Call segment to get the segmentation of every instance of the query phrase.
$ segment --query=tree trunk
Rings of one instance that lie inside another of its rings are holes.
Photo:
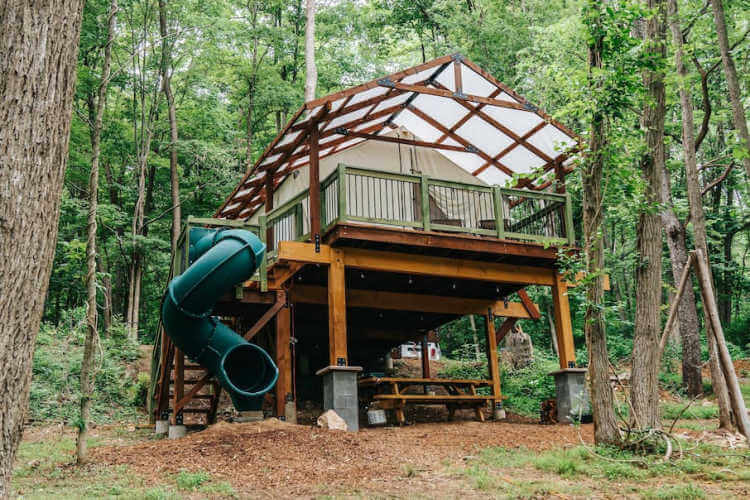
[[[631,388],[631,401],[634,412],[633,419],[638,428],[660,428],[658,380],[659,362],[658,349],[661,333],[660,310],[662,295],[661,273],[662,269],[661,249],[662,245],[660,216],[656,208],[661,200],[662,173],[665,159],[664,142],[665,95],[664,76],[660,69],[644,71],[643,79],[646,91],[642,125],[645,130],[646,150],[641,161],[642,176],[645,184],[645,208],[640,214],[637,226],[637,250],[641,258],[636,271],[636,309],[632,361]],[[665,37],[665,15],[666,9],[664,0],[648,0],[648,8],[654,10],[654,15],[646,21],[646,31],[647,57],[653,59],[656,66],[666,56]]]
[[[692,289],[688,289],[682,296],[679,302],[677,324],[680,335],[682,351],[682,383],[690,397],[696,397],[702,393],[700,338],[699,322],[696,307],[695,296]],[[669,250],[673,277],[676,286],[679,281],[688,259],[685,228],[676,215],[672,206],[669,173],[663,168],[662,175],[662,197],[664,208],[661,215]]]
[[[729,98],[732,110],[733,122],[741,145],[745,151],[743,162],[748,181],[750,183],[750,133],[748,132],[747,121],[745,114],[736,70],[730,50],[724,10],[722,0],[711,0],[719,45],[720,52],[729,94]]]
[[[481,354],[478,339],[475,319],[473,314],[469,315],[470,327],[472,331],[473,341],[475,353],[475,361],[479,361],[481,357]]]
[[[96,246],[99,173],[99,168],[102,122],[110,74],[111,48],[114,36],[117,10],[117,0],[112,0],[108,16],[108,28],[101,76],[95,108],[91,134],[92,155],[89,182],[89,204],[87,226],[87,272],[86,276],[87,294],[87,328],[80,377],[81,396],[80,405],[80,417],[76,447],[77,463],[82,464],[88,461],[87,439],[89,418],[93,385],[94,354],[98,338],[97,319],[97,251]]]
[[[609,362],[606,341],[606,327],[604,315],[601,305],[604,297],[602,269],[604,262],[602,228],[603,212],[602,184],[604,161],[603,153],[606,146],[605,116],[601,106],[595,106],[591,120],[591,129],[588,154],[582,172],[584,244],[587,272],[596,276],[586,290],[586,303],[584,327],[589,355],[589,363],[588,372],[594,423],[594,435],[596,444],[618,443],[621,439],[614,411],[612,389],[609,382]],[[589,85],[594,88],[594,96],[600,90],[601,80],[595,75],[602,67],[603,29],[601,25],[601,5],[599,1],[590,0],[588,8],[596,13],[588,17],[590,38],[588,47]]]
[[[72,102],[77,74],[76,66],[83,1],[65,1],[27,2],[17,1],[3,2],[0,14],[0,153],[0,271],[0,345],[0,499],[10,495],[9,482],[16,451],[21,437],[31,381],[31,364],[35,341],[42,315],[55,250],[62,183],[68,155]]]
[[[169,72],[171,64],[171,52],[173,45],[168,42],[166,0],[159,0],[159,17],[160,33],[162,40],[162,58],[161,65],[163,90],[167,101],[170,132],[170,177],[172,213],[171,249],[172,255],[176,255],[178,241],[181,228],[181,209],[177,152],[178,132],[175,102],[171,87],[171,76]]]
[[[690,218],[693,229],[696,248],[701,249],[708,260],[708,251],[705,215],[703,209],[700,180],[698,174],[695,146],[693,113],[690,95],[685,85],[688,80],[688,74],[683,60],[684,54],[682,36],[678,14],[677,0],[669,0],[669,7],[670,27],[675,48],[675,63],[678,76],[680,100],[682,115],[682,140],[685,165],[687,194],[690,208]],[[720,413],[719,417],[720,427],[726,428],[732,427],[729,418],[729,401],[726,383],[723,377],[719,366],[715,348],[712,344],[712,334],[710,322],[706,320],[706,328],[710,355],[709,360],[711,370],[713,390],[717,397]]]
[[[315,0],[307,0],[306,13],[307,20],[305,30],[305,59],[306,73],[304,99],[306,103],[315,99],[317,79],[317,70],[315,60]]]

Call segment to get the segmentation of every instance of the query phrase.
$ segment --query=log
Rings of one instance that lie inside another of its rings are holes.
[[[711,323],[718,349],[720,362],[729,391],[731,404],[738,430],[750,441],[750,424],[746,408],[732,360],[727,347],[718,311],[707,261],[701,249],[697,249],[693,252],[697,266],[699,281],[701,285],[702,295],[707,318]]]
[[[669,315],[660,340],[658,360],[660,360],[664,351],[669,333],[672,329],[681,298],[685,290],[687,282],[689,281],[690,269],[694,261],[695,256],[691,253],[689,256],[682,273],[676,294],[671,305]]]

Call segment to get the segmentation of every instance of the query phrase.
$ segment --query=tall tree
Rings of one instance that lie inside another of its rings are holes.
[[[724,8],[722,0],[711,0],[721,57],[728,89],[734,125],[741,145],[744,150],[742,157],[748,181],[750,183],[750,135],[748,131],[747,120],[742,101],[737,73],[729,44]]]
[[[604,287],[603,270],[604,266],[603,229],[602,223],[604,215],[602,184],[606,151],[606,116],[602,96],[604,84],[602,73],[605,30],[602,20],[601,1],[588,0],[584,12],[587,24],[588,44],[589,88],[595,97],[590,119],[590,133],[587,156],[582,171],[584,246],[587,272],[593,277],[586,290],[585,324],[584,328],[589,355],[589,374],[594,425],[594,435],[596,444],[617,443],[621,439],[614,412],[613,395],[609,380],[609,360],[607,350],[605,317],[601,305],[604,300]]]
[[[701,190],[698,174],[696,155],[696,146],[692,105],[689,91],[686,85],[688,73],[684,61],[683,35],[680,24],[678,6],[676,0],[669,0],[669,6],[670,28],[675,46],[675,63],[678,76],[682,121],[682,139],[688,199],[690,207],[690,218],[693,228],[696,248],[701,248],[708,259],[708,250],[705,214],[703,208]],[[709,359],[714,393],[716,394],[719,407],[719,421],[721,429],[731,427],[729,412],[729,397],[725,379],[719,365],[717,349],[710,322],[706,322],[707,338],[709,349]]]
[[[307,0],[306,9],[305,44],[305,60],[306,72],[304,97],[305,103],[315,99],[317,81],[317,69],[315,59],[315,0]]]
[[[10,476],[16,451],[21,437],[30,389],[32,354],[41,319],[55,250],[62,183],[68,155],[72,102],[76,78],[76,64],[83,2],[79,0],[53,0],[33,2],[22,0],[4,0],[0,6],[0,124],[0,192],[0,294],[5,299],[0,302],[0,462],[0,498],[8,496]]]
[[[172,56],[172,51],[174,44],[169,36],[167,26],[167,0],[159,0],[159,23],[162,46],[161,61],[161,70],[162,88],[167,102],[170,133],[170,180],[172,211],[171,253],[175,256],[181,227],[181,209],[177,150],[178,132],[175,101],[171,86]]]
[[[646,22],[645,45],[644,50],[647,67],[643,73],[644,85],[646,89],[642,125],[645,130],[645,150],[640,161],[641,173],[645,188],[645,202],[637,223],[637,249],[640,259],[636,272],[636,309],[632,359],[631,400],[636,426],[643,428],[656,428],[660,426],[659,409],[658,373],[660,364],[658,356],[661,327],[660,321],[662,257],[661,219],[657,207],[661,201],[662,175],[665,160],[664,143],[665,95],[663,64],[666,53],[665,39],[666,29],[666,9],[664,0],[648,0],[648,7],[653,12]]]
[[[89,179],[89,197],[86,256],[87,270],[86,278],[87,294],[87,326],[80,378],[81,387],[80,418],[77,439],[76,454],[78,463],[85,463],[88,458],[87,445],[88,425],[93,387],[94,352],[98,337],[97,322],[97,246],[96,242],[97,230],[98,190],[102,124],[107,92],[110,76],[112,45],[115,33],[116,15],[118,9],[117,0],[112,0],[109,9],[107,27],[107,39],[105,43],[101,77],[94,109],[94,122],[90,123],[91,133],[91,167]]]

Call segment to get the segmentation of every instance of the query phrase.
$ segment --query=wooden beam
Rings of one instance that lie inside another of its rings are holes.
[[[498,342],[496,337],[494,316],[491,310],[487,310],[485,315],[486,327],[487,359],[490,378],[492,381],[492,394],[495,398],[495,402],[502,402],[501,395],[500,381],[499,364],[497,346]]]
[[[428,342],[428,338],[427,334],[423,334],[421,341],[421,358],[422,374],[422,378],[428,379],[431,378],[430,369],[430,364]],[[428,389],[425,385],[425,391]]]
[[[328,272],[328,315],[329,337],[329,365],[334,366],[348,366],[346,317],[346,298],[345,265],[343,253],[339,250],[331,250],[332,256]]]
[[[523,105],[515,102],[490,98],[469,94],[463,94],[459,99],[452,91],[421,85],[413,85],[396,82],[391,82],[381,81],[381,85],[416,93],[432,95],[442,97],[454,98],[470,102],[517,110],[528,111],[528,109]]]
[[[496,334],[496,345],[498,345],[513,328],[517,322],[518,318],[507,318],[502,324]]]
[[[290,344],[291,338],[291,312],[289,307],[282,307],[278,312],[276,316],[275,333],[275,361],[279,370],[279,374],[275,389],[276,401],[275,413],[277,417],[285,417],[285,407],[287,399],[292,397],[292,364]]]
[[[351,248],[341,251],[345,258],[346,266],[360,269],[398,273],[438,276],[502,283],[551,286],[553,282],[552,274],[549,269],[527,266],[419,255]],[[320,252],[315,252],[314,244],[302,242],[283,241],[279,244],[278,259],[301,262],[326,264],[331,262],[333,250],[327,245],[320,245]]]
[[[478,104],[473,111],[468,112],[457,122],[450,128],[450,132],[455,132],[477,113],[476,111],[480,110],[486,106],[486,104]],[[487,97],[493,98],[500,94],[503,91],[500,89],[496,89]],[[448,134],[444,133],[441,137],[437,139],[437,143],[441,143],[448,138]]]
[[[491,307],[495,316],[514,317],[525,319],[530,318],[529,314],[523,304],[516,302],[509,302],[506,308],[505,301],[499,301],[443,296],[369,290],[347,288],[346,296],[347,308],[370,308],[375,309],[459,315],[476,314],[483,314]],[[326,305],[328,301],[326,287],[310,285],[294,284],[289,291],[289,301],[295,303]]]
[[[342,134],[349,138],[353,137],[357,137],[369,140],[408,145],[411,146],[445,150],[460,152],[472,152],[466,147],[441,144],[434,142],[406,139],[388,136],[382,136],[369,133],[346,130],[346,132]]]
[[[278,290],[276,293],[276,301],[271,308],[268,309],[248,331],[244,333],[243,337],[249,341],[286,305],[286,292],[282,290]]]
[[[521,300],[524,307],[528,313],[531,318],[536,320],[540,319],[541,315],[539,310],[537,306],[533,302],[528,295],[524,288],[518,291],[519,297]]]
[[[554,272],[553,277],[552,294],[555,326],[558,344],[560,367],[563,369],[571,367],[575,367],[575,350],[572,327],[571,317],[567,292],[567,287],[560,273]]]

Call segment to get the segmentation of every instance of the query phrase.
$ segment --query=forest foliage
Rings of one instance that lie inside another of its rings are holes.
[[[579,0],[365,0],[320,1],[317,14],[316,51],[319,96],[449,53],[460,52],[583,136],[587,131],[587,114],[591,105],[586,50],[586,3]],[[210,216],[303,100],[305,6],[303,0],[189,0],[167,2],[171,81],[179,128],[177,145],[182,215]],[[167,103],[161,96],[162,51],[157,1],[149,0],[120,1],[103,129],[98,221],[100,329],[126,316],[131,264],[137,255],[144,268],[139,315],[138,340],[148,344],[156,333],[159,306],[169,272],[171,209]],[[642,264],[636,245],[636,223],[642,209],[660,211],[662,206],[645,206],[645,186],[638,167],[645,145],[641,117],[645,95],[640,72],[645,68],[664,70],[667,89],[665,136],[671,201],[678,218],[685,223],[689,216],[681,149],[680,105],[670,42],[666,60],[649,59],[637,26],[652,13],[637,0],[608,1],[603,20],[608,48],[616,57],[604,76],[611,118],[604,190],[605,205],[604,234],[606,269],[613,285],[601,306],[606,313],[610,356],[615,360],[626,359],[632,351],[637,268]],[[679,1],[689,72],[687,84],[691,92],[699,141],[698,157],[711,256],[721,317],[733,354],[741,355],[750,350],[750,216],[748,182],[741,164],[746,153],[735,134],[710,9],[703,0]],[[45,321],[62,329],[85,303],[87,184],[91,160],[90,126],[94,99],[101,78],[102,45],[106,39],[108,1],[90,0],[84,7],[69,162],[65,178],[56,254],[45,311]],[[724,2],[734,58],[743,88],[747,88],[750,62],[748,3],[737,0]],[[529,290],[543,312],[542,321],[523,323],[537,347],[551,354],[548,290]],[[136,234],[132,230],[138,188],[138,153],[149,130],[153,133],[146,165],[144,229]],[[465,318],[443,329],[444,352],[460,357],[472,334]],[[579,362],[587,361],[583,333],[583,287],[569,291]],[[666,241],[663,246],[662,308],[665,312],[675,287]],[[575,174],[567,177],[578,225],[581,220],[581,178]]]

